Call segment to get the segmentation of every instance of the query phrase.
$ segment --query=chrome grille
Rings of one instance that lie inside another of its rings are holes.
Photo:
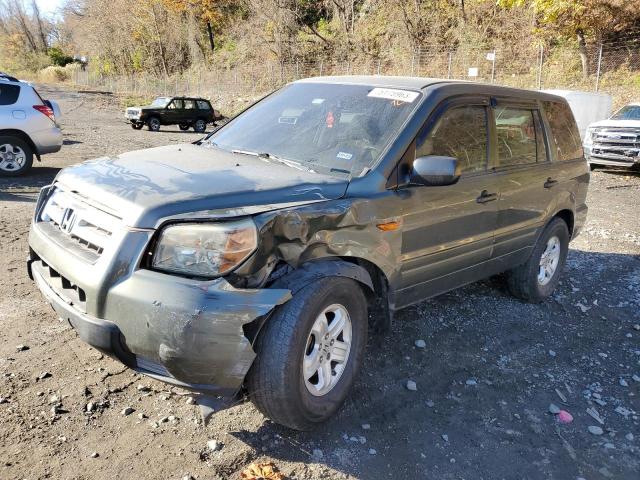
[[[46,232],[50,237],[87,260],[94,261],[101,255],[110,242],[112,234],[117,227],[119,219],[84,202],[77,196],[56,188],[47,200],[40,215],[39,221]]]
[[[617,128],[615,129],[605,129],[596,131],[593,136],[594,143],[609,145],[628,146],[638,146],[640,143],[640,129],[624,128]]]

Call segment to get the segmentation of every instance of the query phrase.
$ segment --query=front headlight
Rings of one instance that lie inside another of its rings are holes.
[[[170,225],[162,230],[153,255],[152,265],[154,269],[170,272],[206,277],[220,276],[230,271],[244,261],[257,248],[257,230],[253,221],[249,219],[245,220],[215,223],[180,224]]]
[[[589,146],[593,145],[593,140],[595,135],[598,131],[600,129],[593,127],[589,127],[586,132],[584,140],[584,146]]]

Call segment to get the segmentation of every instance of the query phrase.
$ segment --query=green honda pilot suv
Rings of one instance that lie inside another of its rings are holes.
[[[294,82],[266,97],[199,142],[124,153],[65,168],[40,194],[31,226],[29,273],[59,316],[68,321],[83,340],[142,374],[191,390],[201,404],[248,398],[271,419],[295,429],[309,429],[333,415],[345,400],[363,361],[368,332],[384,336],[397,310],[477,280],[505,271],[510,292],[524,301],[539,302],[550,296],[558,283],[570,243],[585,223],[589,171],[574,118],[565,99],[545,93],[455,81],[417,78],[351,77],[312,78]]]

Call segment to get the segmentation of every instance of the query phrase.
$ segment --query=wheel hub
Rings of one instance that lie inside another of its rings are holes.
[[[561,252],[561,246],[559,238],[557,236],[553,236],[547,241],[547,245],[540,258],[539,266],[538,281],[540,285],[547,285],[554,276],[559,263]]]
[[[0,145],[0,170],[9,171],[13,171],[17,170],[23,166],[26,160],[25,152],[18,146],[10,144]]]
[[[346,366],[350,351],[352,336],[352,324],[348,313],[345,307],[335,303],[323,310],[315,320],[308,338],[303,360],[302,371],[307,389],[313,396],[323,396],[333,389],[338,382]]]

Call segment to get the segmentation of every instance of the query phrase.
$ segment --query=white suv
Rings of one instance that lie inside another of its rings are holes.
[[[60,115],[59,107],[55,102],[48,100],[43,100],[34,88],[29,83],[23,82],[5,74],[0,73],[0,176],[15,176],[24,174],[31,168],[34,154],[39,161],[41,155],[60,151],[62,144],[62,132],[55,119]]]
[[[625,106],[608,119],[590,124],[587,130],[584,141],[584,148],[585,156],[592,167],[596,165],[607,165],[627,167],[640,167],[640,103],[632,103]]]

